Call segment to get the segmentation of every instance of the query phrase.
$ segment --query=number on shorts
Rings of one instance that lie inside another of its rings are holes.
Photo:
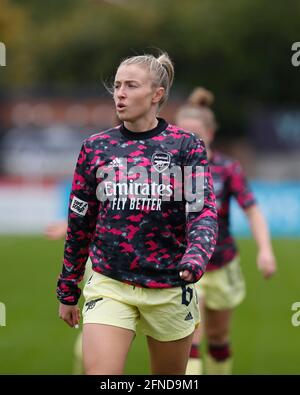
[[[182,285],[182,304],[188,306],[192,300],[193,296],[193,289],[187,286]]]

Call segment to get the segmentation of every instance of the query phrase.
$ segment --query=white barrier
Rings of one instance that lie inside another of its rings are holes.
[[[45,186],[29,184],[16,184],[12,185],[0,184],[0,234],[36,234],[41,233],[48,224],[57,218],[57,214],[61,205],[59,193],[56,185]]]

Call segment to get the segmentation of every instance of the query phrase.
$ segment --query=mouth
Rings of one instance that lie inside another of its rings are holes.
[[[116,108],[117,111],[120,112],[125,110],[126,106],[125,104],[121,103],[117,103]]]

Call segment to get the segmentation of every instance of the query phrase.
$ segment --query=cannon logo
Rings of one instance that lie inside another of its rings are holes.
[[[164,171],[170,166],[171,160],[171,154],[169,153],[159,152],[155,152],[152,156],[151,161],[152,165],[155,169],[156,171],[160,173]]]

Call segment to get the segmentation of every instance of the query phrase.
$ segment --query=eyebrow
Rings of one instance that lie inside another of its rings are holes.
[[[129,80],[125,80],[122,82],[128,82],[126,83],[130,82],[133,82],[138,83],[141,81],[130,79]],[[121,82],[120,80],[115,80],[114,83]]]

